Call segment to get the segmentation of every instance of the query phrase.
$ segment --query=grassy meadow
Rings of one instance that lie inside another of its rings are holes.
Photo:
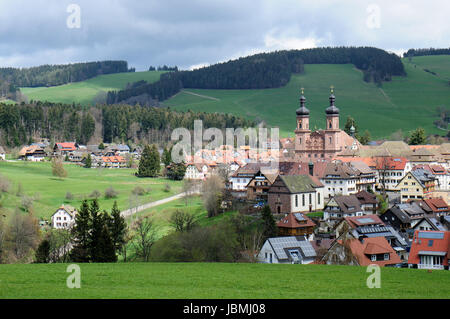
[[[121,210],[168,197],[181,192],[182,181],[172,181],[165,178],[139,178],[133,175],[137,169],[86,169],[73,164],[65,164],[64,167],[69,175],[65,178],[61,179],[52,175],[51,164],[47,162],[40,162],[36,163],[23,161],[9,162],[0,161],[0,175],[6,176],[11,182],[9,192],[0,195],[1,211],[10,216],[16,207],[21,207],[22,196],[16,196],[20,184],[22,189],[22,193],[29,197],[34,198],[33,209],[36,216],[42,218],[49,218],[61,204],[66,204],[79,207],[83,199],[87,197],[95,190],[100,191],[99,204],[101,209],[110,210],[116,199]],[[150,190],[148,194],[140,196],[131,196],[131,191],[137,186]],[[105,190],[112,186],[118,193],[117,198],[106,199],[104,195]],[[71,192],[74,197],[71,201],[66,199],[66,192]],[[170,185],[170,190],[166,193],[165,188],[166,184]]]
[[[370,273],[366,273],[366,267],[321,265],[298,265],[207,263],[118,263],[114,264],[80,264],[81,272],[81,289],[67,289],[66,280],[69,275],[66,271],[68,264],[18,264],[0,265],[0,298],[157,298],[180,299],[212,298],[263,299],[340,298],[354,298],[358,299],[375,298],[447,298],[450,294],[450,277],[447,271],[433,271],[429,273],[425,270],[389,268],[381,268],[381,288],[369,289],[365,284]]]
[[[300,87],[304,87],[307,105],[311,112],[310,128],[325,128],[325,109],[329,104],[328,98],[330,85],[335,86],[336,104],[340,110],[341,129],[348,115],[356,118],[360,131],[369,130],[373,138],[385,138],[401,128],[405,134],[421,125],[430,134],[440,134],[445,133],[433,126],[433,121],[437,119],[435,112],[437,106],[450,106],[450,86],[447,80],[433,75],[403,59],[407,76],[403,77],[394,77],[391,82],[384,82],[381,88],[372,83],[363,82],[363,74],[352,65],[318,64],[306,64],[304,74],[291,76],[291,80],[285,87],[273,89],[253,90],[211,90],[189,89],[184,90],[198,95],[182,92],[166,101],[165,105],[177,110],[190,110],[212,112],[225,112],[265,121],[269,126],[279,127],[281,136],[292,136],[295,125],[295,111],[299,106]],[[441,64],[443,70],[449,70],[450,56],[437,56],[435,57],[421,57],[413,58],[413,62],[430,60],[434,66],[429,68],[439,73]]]
[[[106,92],[113,90],[119,90],[124,88],[129,83],[136,82],[142,80],[150,82],[150,83],[159,80],[160,75],[165,71],[146,71],[144,72],[131,72],[102,75],[83,81],[52,87],[25,87],[21,88],[21,92],[27,96],[29,100],[37,100],[55,102],[67,103],[71,104],[73,102],[83,105],[91,105],[94,97],[101,91]]]

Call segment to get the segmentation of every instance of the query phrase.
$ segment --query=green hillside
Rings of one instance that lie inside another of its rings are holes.
[[[158,80],[163,71],[148,71],[144,72],[136,72],[118,73],[98,76],[94,78],[85,81],[77,82],[59,86],[49,87],[21,88],[22,93],[26,95],[30,101],[33,100],[67,103],[71,104],[73,102],[85,105],[91,104],[93,99],[100,91],[119,90],[124,88],[129,83],[136,82],[142,80],[150,82],[154,82]]]
[[[70,274],[66,272],[68,264],[18,264],[0,265],[0,298],[132,298],[195,299],[199,298],[264,299],[337,298],[393,298],[416,298],[420,299],[439,298],[448,298],[450,291],[450,277],[446,271],[434,271],[430,274],[425,270],[389,268],[381,268],[381,288],[368,289],[366,282],[370,274],[366,272],[366,267],[321,265],[300,265],[205,263],[119,263],[115,264],[79,264],[81,272],[81,289],[68,289],[65,282]]]
[[[267,125],[280,127],[280,135],[285,136],[292,135],[295,127],[295,111],[298,107],[298,103],[300,87],[304,87],[307,105],[311,112],[311,128],[321,128],[325,127],[324,110],[328,106],[329,86],[335,86],[336,104],[341,109],[341,127],[343,127],[346,117],[350,115],[355,118],[361,131],[368,129],[373,138],[389,137],[391,133],[400,129],[407,132],[421,125],[429,133],[443,134],[442,130],[435,128],[433,122],[436,118],[434,112],[437,106],[450,106],[450,86],[447,81],[431,74],[405,60],[406,77],[394,77],[391,82],[384,82],[382,88],[378,88],[375,84],[362,81],[363,74],[352,65],[311,64],[306,65],[304,74],[293,76],[287,86],[275,89],[253,90],[205,90],[191,89],[183,91],[164,103],[177,110],[190,110],[213,112],[226,112],[266,121]],[[430,59],[437,68],[450,62],[450,56],[415,57],[412,61]]]

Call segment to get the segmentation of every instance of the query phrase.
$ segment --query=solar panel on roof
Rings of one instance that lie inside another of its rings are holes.
[[[299,213],[295,213],[294,215],[297,220],[300,221],[304,221],[305,219],[303,215],[304,214]]]
[[[418,236],[419,238],[428,239],[443,239],[444,237],[444,233],[442,232],[419,232]]]

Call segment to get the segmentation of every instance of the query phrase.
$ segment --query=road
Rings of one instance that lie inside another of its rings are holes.
[[[163,199],[152,202],[145,204],[129,209],[122,211],[120,215],[126,218],[144,210],[158,206],[184,197],[186,193],[184,192]]]

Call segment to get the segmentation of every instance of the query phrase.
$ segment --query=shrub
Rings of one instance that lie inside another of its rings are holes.
[[[109,199],[117,197],[118,193],[113,187],[110,187],[105,190],[105,198]]]
[[[9,179],[7,177],[0,175],[0,191],[4,193],[8,193],[10,188],[11,183]]]
[[[89,196],[90,198],[94,198],[96,199],[100,197],[101,195],[101,194],[98,190],[94,190],[94,192],[93,190]]]
[[[164,187],[164,192],[170,192],[171,188],[169,184],[167,182]]]
[[[141,196],[147,193],[147,192],[144,188],[140,186],[136,186],[132,191],[132,194],[136,195]]]
[[[73,200],[74,198],[74,197],[72,193],[68,191],[65,196],[65,199],[68,200]]]

